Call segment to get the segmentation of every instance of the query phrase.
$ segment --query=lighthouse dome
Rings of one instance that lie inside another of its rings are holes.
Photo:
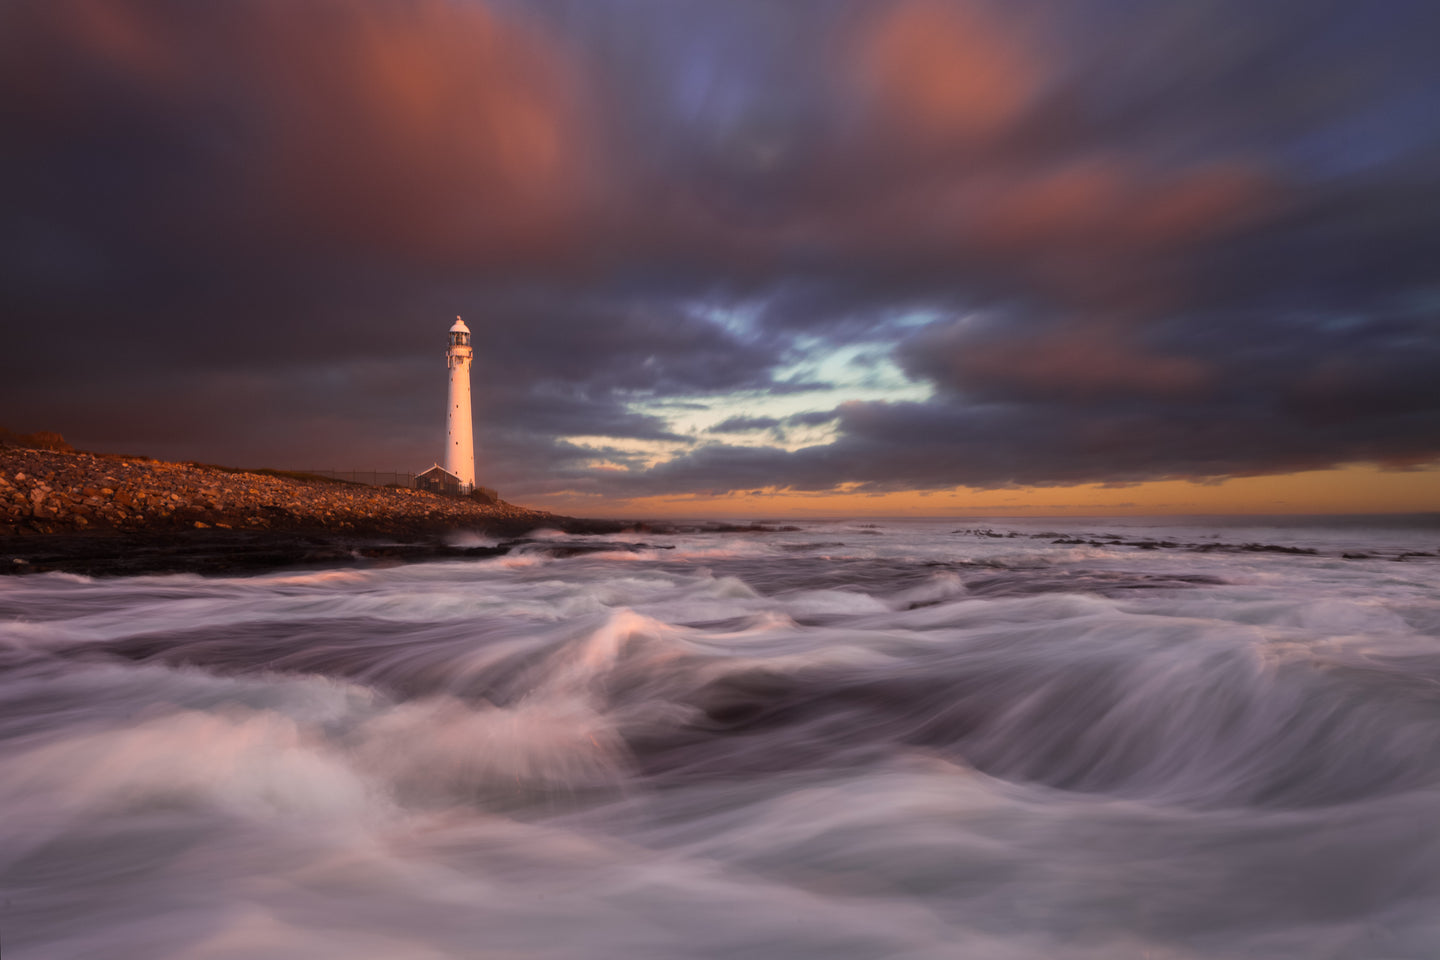
[[[458,315],[455,322],[449,329],[450,332],[469,332],[469,328]]]

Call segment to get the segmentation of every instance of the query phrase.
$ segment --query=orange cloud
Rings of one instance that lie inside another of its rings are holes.
[[[1192,240],[1238,227],[1274,211],[1279,201],[1275,185],[1261,168],[1237,160],[1187,172],[1172,178],[1151,190],[1134,211],[1129,227],[1136,239],[1169,242]]]
[[[1026,177],[1013,175],[982,196],[969,226],[984,244],[1000,247],[1031,246],[1071,241],[1095,240],[1097,233],[1107,233],[1113,229],[1116,215],[1133,203],[1133,190],[1123,169],[1118,163],[1089,162]]]
[[[905,130],[924,139],[971,141],[995,135],[1024,111],[1040,84],[1041,76],[1034,59],[1015,32],[972,3],[945,3],[918,0],[887,7],[863,26],[858,53],[859,71],[876,106]]]
[[[1002,247],[1073,243],[1128,247],[1191,241],[1241,224],[1247,219],[1268,211],[1273,205],[1268,182],[1260,170],[1237,161],[1161,176],[1139,164],[1112,157],[1108,160],[1095,159],[1027,175],[1017,174],[998,181],[977,201],[970,226],[981,243]]]
[[[851,248],[900,258],[951,261],[989,276],[1040,288],[1080,303],[1143,310],[1179,296],[1174,259],[1161,263],[1175,248],[1207,241],[1255,222],[1278,208],[1276,185],[1246,157],[1197,163],[1185,169],[1171,169],[1155,158],[1061,138],[1061,153],[1034,150],[1040,116],[1048,110],[1051,124],[1068,116],[1054,86],[1045,34],[1009,7],[972,0],[907,0],[869,7],[874,12],[858,21],[852,59],[841,65],[841,74],[862,91],[863,120],[845,149],[868,162],[877,187],[845,196],[844,202],[798,224],[788,237],[797,248]],[[1068,137],[1083,127],[1083,118],[1069,117]]]
[[[434,256],[520,250],[556,239],[584,204],[584,164],[592,161],[594,132],[585,126],[580,83],[560,49],[532,28],[497,18],[480,4],[432,0],[401,6],[370,4],[326,6],[308,30],[285,29],[295,20],[288,12],[274,21],[273,39],[278,41],[278,70],[268,83],[277,129],[263,194],[280,200],[317,231],[368,238],[378,245]]]
[[[152,114],[204,116],[215,125],[218,165],[232,181],[216,192],[238,217],[292,241],[338,239],[388,256],[444,263],[520,257],[567,240],[585,214],[600,150],[593,108],[569,51],[531,22],[500,16],[479,0],[415,0],[401,4],[379,0],[264,0],[158,8],[140,0],[52,0],[10,12],[32,36],[44,37],[45,55],[10,68],[29,89],[39,88],[57,60],[85,66],[78,76],[104,75],[115,88],[138,92]],[[26,94],[64,120],[66,90]],[[77,89],[74,114],[95,108]]]

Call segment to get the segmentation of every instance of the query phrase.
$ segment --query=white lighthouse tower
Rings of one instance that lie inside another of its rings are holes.
[[[459,480],[465,493],[475,485],[475,466],[473,440],[470,367],[473,354],[470,330],[459,316],[449,329],[449,344],[446,355],[449,374],[446,443],[443,468]]]

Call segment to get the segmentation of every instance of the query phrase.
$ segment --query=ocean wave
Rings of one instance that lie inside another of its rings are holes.
[[[1440,930],[1440,571],[1434,566],[1276,552],[1138,552],[887,521],[868,528],[863,551],[835,551],[858,527],[667,533],[669,550],[568,550],[557,536],[505,558],[247,578],[31,576],[0,582],[0,803],[5,945],[23,957],[475,956],[475,949],[573,957],[580,937],[600,956],[1295,958],[1433,957]],[[1375,535],[1387,549],[1405,546],[1393,528]],[[1328,550],[1323,529],[1296,538]]]

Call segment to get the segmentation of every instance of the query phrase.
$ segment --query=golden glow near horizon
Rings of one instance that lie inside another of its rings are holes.
[[[865,493],[842,489],[812,493],[770,489],[713,496],[658,496],[625,500],[559,495],[532,504],[560,512],[642,517],[952,516],[997,516],[1412,513],[1440,511],[1440,465],[1410,470],[1385,470],[1372,465],[1352,465],[1340,468],[1290,474],[1237,478],[1211,484],[1178,479],[1126,485],[1091,484],[1047,487],[1018,487],[984,490],[961,487],[945,490]]]

